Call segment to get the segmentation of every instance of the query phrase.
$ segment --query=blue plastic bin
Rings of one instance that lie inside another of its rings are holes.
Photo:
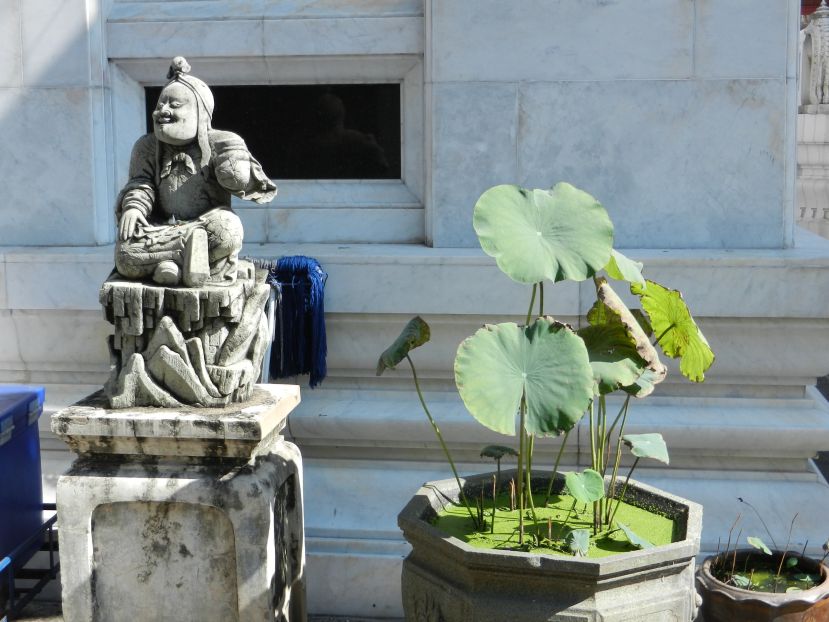
[[[15,385],[0,385],[0,559],[4,558],[19,544],[41,528],[43,507],[38,421],[43,409],[44,391],[42,387]],[[36,545],[29,554],[35,553]],[[23,563],[27,560],[14,560]]]

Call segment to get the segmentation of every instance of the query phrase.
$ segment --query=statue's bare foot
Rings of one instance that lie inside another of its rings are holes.
[[[172,261],[166,260],[159,263],[156,267],[153,273],[153,281],[161,285],[170,286],[178,285],[180,280],[181,272],[177,264]]]

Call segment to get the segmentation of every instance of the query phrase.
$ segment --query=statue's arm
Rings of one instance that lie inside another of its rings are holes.
[[[116,204],[116,214],[120,239],[125,240],[132,237],[138,224],[147,225],[147,219],[151,213],[155,202],[155,192],[154,173],[156,144],[153,136],[147,134],[136,142],[132,151],[129,170],[129,180],[119,194]]]
[[[236,196],[260,203],[266,203],[273,199],[276,193],[276,187],[267,176],[259,163],[250,153],[242,138],[231,132],[214,130],[210,140],[213,153],[214,171],[219,184]]]

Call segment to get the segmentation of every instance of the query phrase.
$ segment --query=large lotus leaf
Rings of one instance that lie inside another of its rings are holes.
[[[418,316],[416,316],[409,321],[400,334],[395,340],[390,347],[385,350],[380,356],[377,364],[376,375],[380,376],[385,369],[394,367],[407,356],[410,351],[429,341],[430,337],[430,329],[427,323]]]
[[[550,318],[540,318],[526,328],[512,323],[485,326],[459,345],[454,365],[455,379],[461,398],[469,411],[482,425],[504,434],[514,435],[516,431],[515,419],[522,397],[526,397],[526,432],[537,435],[558,434],[570,430],[582,416],[591,401],[593,380],[587,352],[583,342],[569,327]]]
[[[631,453],[638,458],[645,458],[654,459],[669,465],[669,456],[666,444],[661,434],[657,433],[647,433],[645,434],[627,434],[622,437],[622,441],[631,449]]]
[[[529,190],[513,185],[500,185],[489,189],[479,198],[474,209],[473,224],[483,251],[495,258],[499,268],[513,280],[523,283],[535,283],[548,279],[556,282],[567,279],[578,281],[584,280],[606,266],[611,254],[613,238],[613,226],[605,210],[595,198],[567,183],[560,183],[550,190],[537,189]]]
[[[631,292],[640,297],[643,307],[650,317],[654,333],[664,353],[673,358],[680,357],[680,372],[693,382],[703,382],[704,373],[714,361],[714,354],[704,336],[691,315],[679,291],[668,289],[655,282],[647,280],[647,287],[644,288],[635,283],[631,284]]]
[[[576,501],[585,504],[592,503],[605,497],[604,480],[598,472],[590,469],[585,469],[582,473],[574,472],[569,472],[565,473],[565,481],[568,492]]]
[[[630,259],[621,253],[613,249],[608,263],[605,267],[605,271],[612,279],[626,281],[630,283],[638,283],[645,287],[645,280],[642,274],[643,264]]]
[[[642,374],[646,367],[645,361],[639,356],[631,339],[621,323],[590,326],[580,329],[576,332],[584,341],[599,394],[603,395],[633,384]]]

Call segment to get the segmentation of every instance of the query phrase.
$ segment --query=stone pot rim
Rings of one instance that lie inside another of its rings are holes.
[[[441,497],[454,490],[457,495],[457,484],[453,478],[424,483],[398,515],[398,524],[414,549],[419,540],[431,540],[446,555],[457,559],[467,566],[483,570],[492,569],[533,572],[578,574],[588,578],[609,578],[621,573],[629,573],[632,567],[644,571],[650,568],[682,563],[696,556],[699,547],[702,519],[702,506],[662,490],[631,479],[628,486],[628,492],[656,496],[685,509],[686,534],[683,540],[647,549],[625,552],[601,558],[579,558],[538,553],[475,548],[464,542],[439,530],[422,518],[429,509],[436,512],[436,505],[442,505]],[[462,485],[474,485],[490,481],[495,471],[461,478]],[[551,473],[534,470],[533,479],[548,478]],[[501,470],[501,478],[508,478],[516,469]],[[564,479],[560,472],[556,478]]]
[[[712,563],[723,554],[710,556],[705,559],[698,572],[698,578],[707,591],[717,593],[735,602],[747,602],[752,601],[777,606],[792,603],[814,604],[825,598],[829,597],[829,566],[813,558],[794,551],[786,551],[787,556],[811,562],[817,565],[823,577],[823,581],[810,589],[791,593],[779,593],[748,590],[726,584],[715,577],[710,570]],[[754,549],[743,548],[737,550],[738,559],[746,555],[759,553]],[[782,555],[784,551],[772,550],[772,555],[776,557]]]

